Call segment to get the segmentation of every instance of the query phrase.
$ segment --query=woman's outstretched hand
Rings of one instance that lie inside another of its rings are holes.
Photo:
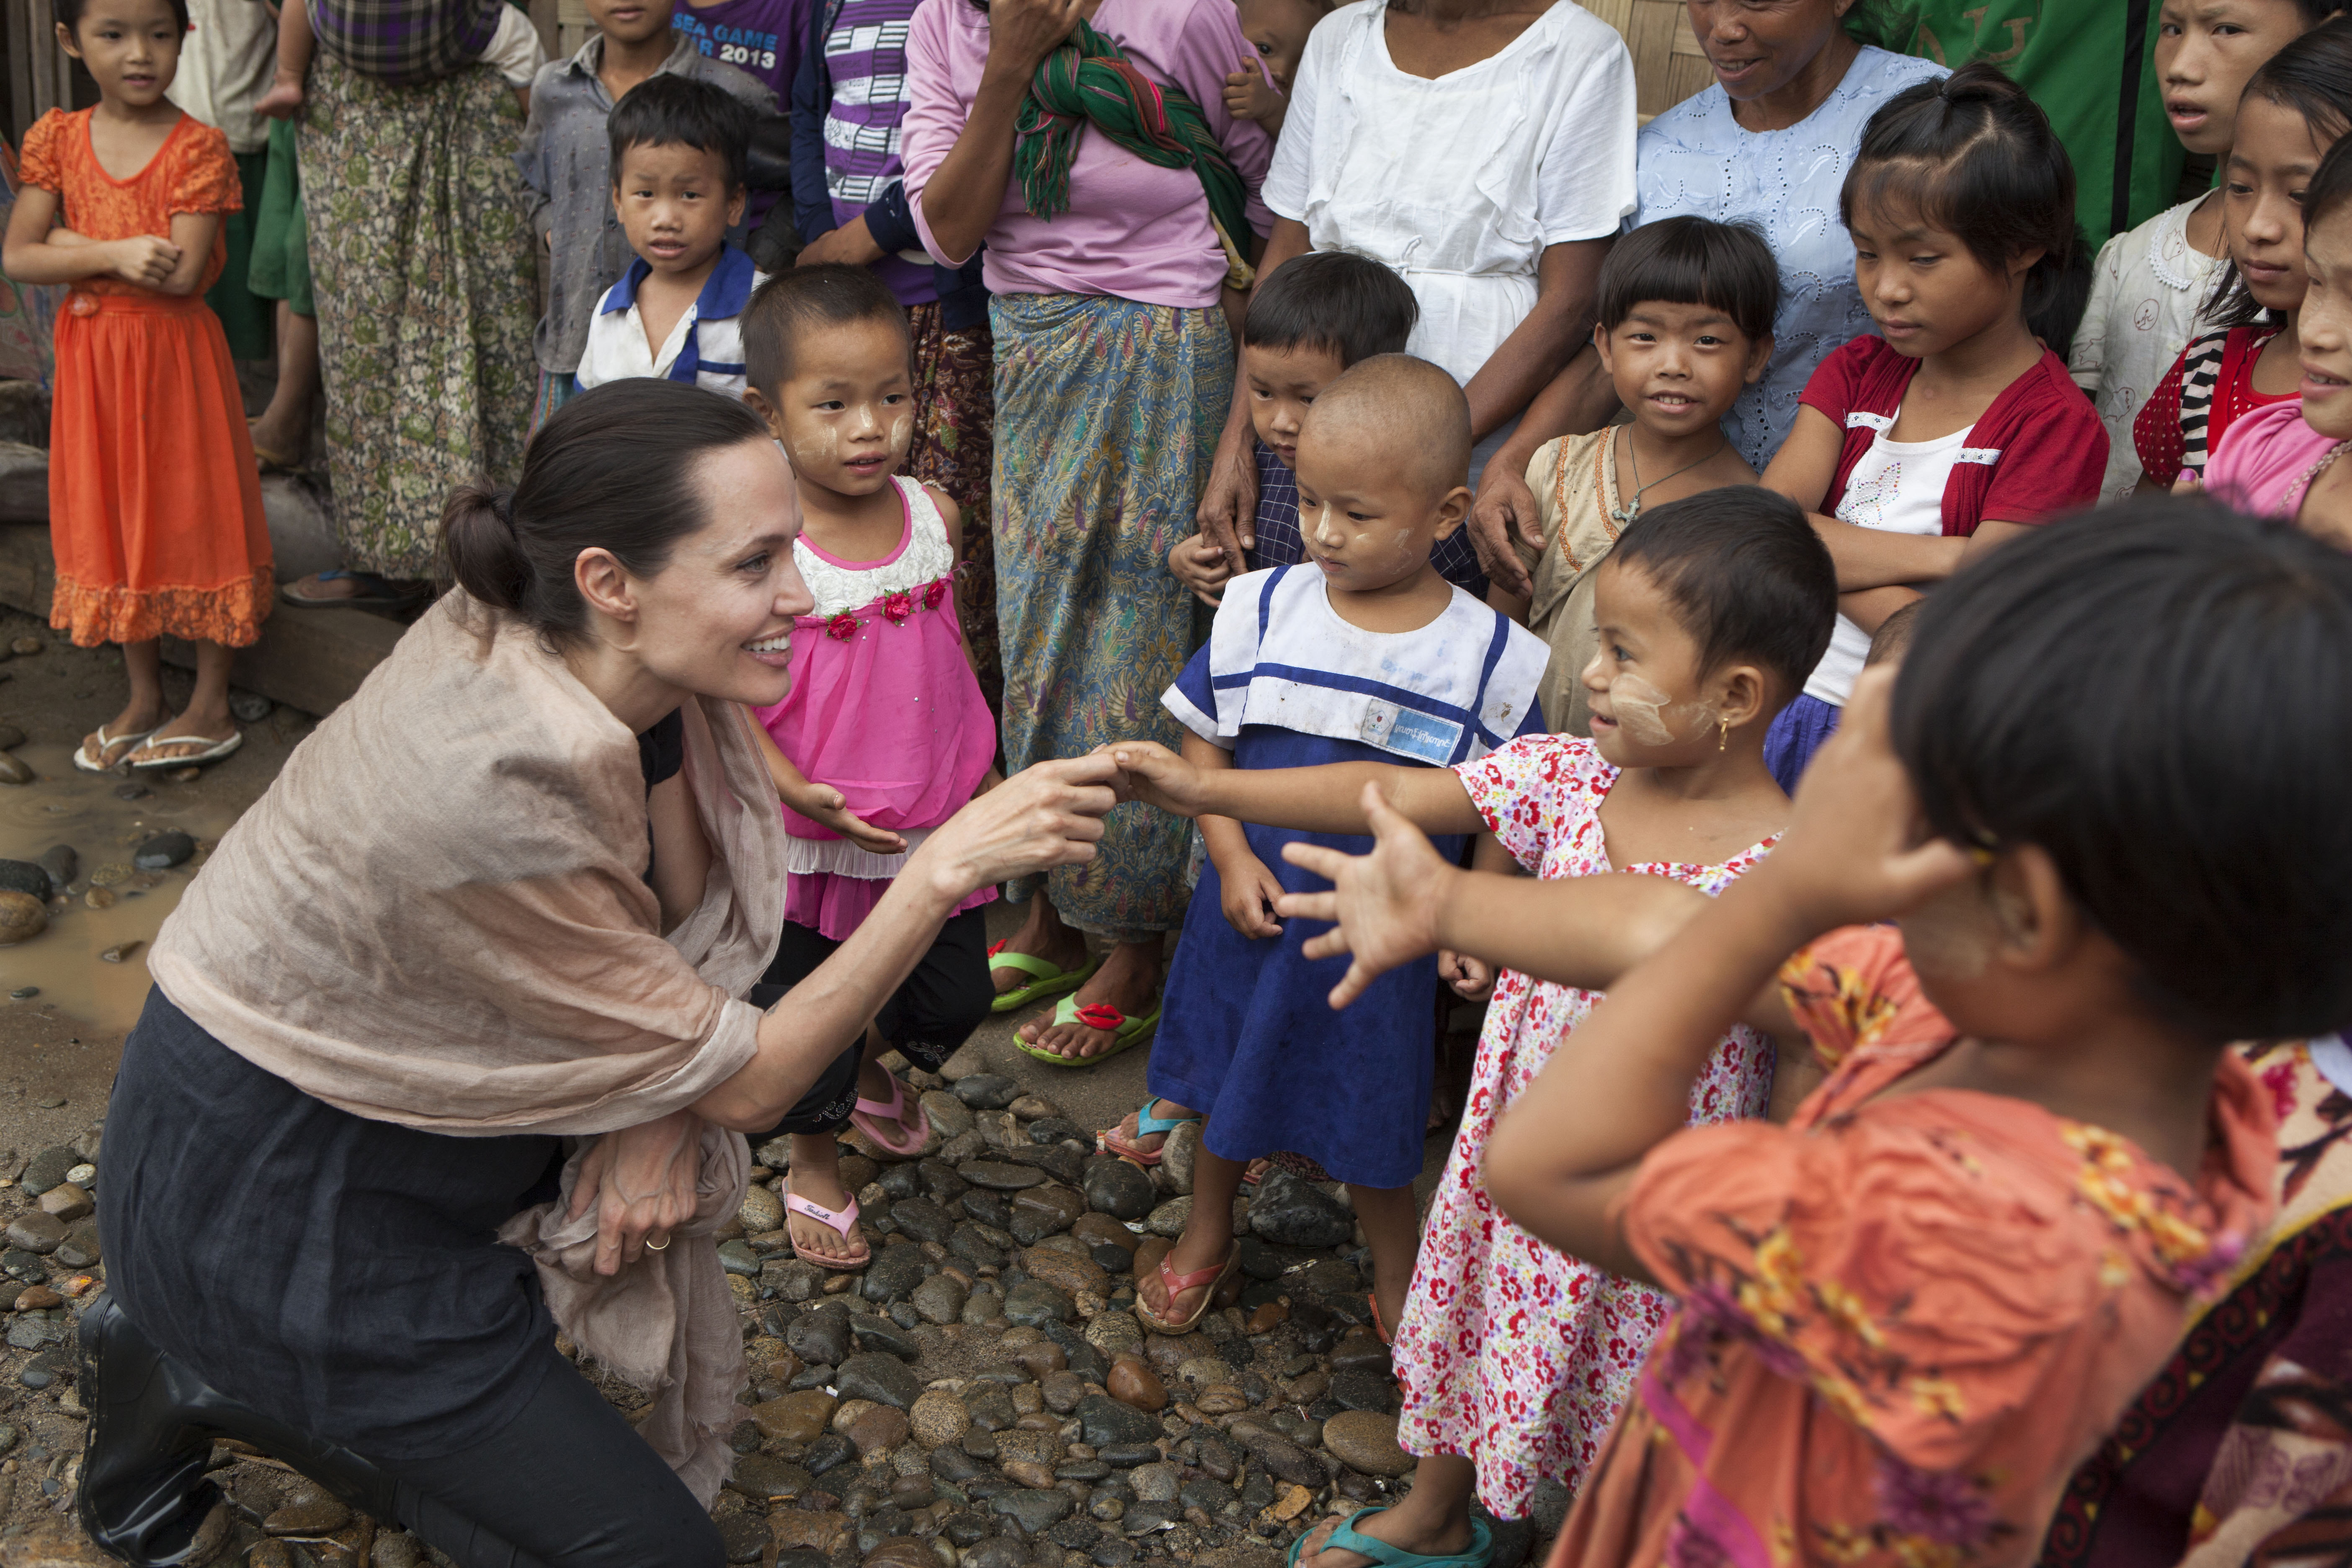
[[[688,1222],[695,1214],[700,1169],[701,1120],[685,1110],[649,1122],[603,1135],[581,1159],[567,1216],[576,1219],[595,1206],[599,1216],[594,1268],[607,1277],[637,1261],[644,1248],[665,1249],[677,1227]]]
[[[1091,859],[1105,828],[1101,818],[1118,802],[1112,784],[1118,769],[1108,755],[1100,754],[1038,763],[973,799],[929,836],[907,868],[911,874],[920,868],[938,892],[959,899],[982,887]]]
[[[1371,854],[1354,857],[1328,847],[1294,842],[1284,847],[1284,858],[1334,883],[1330,893],[1286,894],[1275,902],[1280,916],[1334,922],[1332,929],[1307,941],[1303,951],[1310,960],[1347,953],[1353,962],[1328,998],[1334,1009],[1349,1005],[1380,973],[1439,949],[1438,921],[1455,868],[1448,865],[1419,829],[1386,804],[1376,784],[1365,784],[1362,804],[1376,842]]]

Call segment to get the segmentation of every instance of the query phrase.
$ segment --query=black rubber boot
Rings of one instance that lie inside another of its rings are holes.
[[[291,1465],[349,1505],[388,1523],[395,1522],[394,1488],[390,1477],[352,1451],[271,1420],[219,1393],[147,1339],[109,1296],[89,1310],[79,1322],[80,1398],[89,1415],[79,1490],[79,1515],[84,1530],[98,1546],[137,1568],[178,1568],[213,1546],[198,1534],[221,1494],[205,1476],[215,1436],[239,1440]]]

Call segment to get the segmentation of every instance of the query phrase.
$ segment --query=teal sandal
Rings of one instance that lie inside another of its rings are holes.
[[[1094,955],[1078,970],[1064,970],[1039,957],[1005,950],[1006,943],[1001,941],[988,950],[991,969],[1010,968],[1035,977],[1031,984],[996,995],[992,1004],[992,1012],[1001,1014],[1076,989],[1100,967],[1105,959]]]
[[[1168,1133],[1181,1125],[1204,1120],[1197,1113],[1179,1119],[1154,1115],[1154,1108],[1162,1101],[1162,1097],[1151,1096],[1145,1100],[1137,1112],[1137,1138]],[[1148,1169],[1161,1163],[1161,1151],[1145,1151],[1117,1140],[1118,1129],[1115,1127],[1097,1132],[1097,1149]]]
[[[1107,1003],[1078,1006],[1074,995],[1065,995],[1056,1005],[1051,1022],[1059,1025],[1076,1024],[1112,1034],[1112,1044],[1108,1049],[1089,1057],[1066,1057],[1016,1039],[1016,1047],[1037,1061],[1062,1068],[1084,1068],[1106,1061],[1145,1039],[1155,1031],[1162,1011],[1158,1005],[1148,1015],[1131,1018]]]
[[[1486,1522],[1473,1517],[1471,1547],[1462,1554],[1429,1555],[1411,1552],[1360,1533],[1352,1528],[1357,1520],[1383,1509],[1360,1509],[1332,1531],[1322,1549],[1351,1552],[1366,1557],[1384,1568],[1488,1568],[1495,1553],[1492,1534]],[[1291,1568],[1297,1568],[1305,1542],[1313,1532],[1311,1529],[1291,1544],[1286,1560]]]

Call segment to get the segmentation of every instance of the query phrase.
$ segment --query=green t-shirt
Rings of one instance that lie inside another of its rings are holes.
[[[2029,91],[2048,116],[2073,160],[2078,187],[2077,212],[2093,253],[2112,234],[2125,231],[2172,205],[2185,154],[2167,120],[2153,59],[2157,0],[1874,0],[1854,30],[1889,49],[1931,58],[1954,68],[1980,58],[1996,63]]]

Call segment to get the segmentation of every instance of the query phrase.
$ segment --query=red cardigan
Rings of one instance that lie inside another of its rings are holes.
[[[1948,481],[1943,499],[1943,534],[1970,536],[1984,519],[2034,524],[2096,502],[2106,461],[2109,439],[2092,403],[2073,381],[2062,358],[2045,349],[2038,363],[2002,391],[1976,422]],[[1853,340],[1824,360],[1810,379],[1800,399],[1839,424],[1845,435],[1837,467],[1821,511],[1834,516],[1856,462],[1892,425],[1920,361],[1899,354],[1881,338],[1872,334]]]

